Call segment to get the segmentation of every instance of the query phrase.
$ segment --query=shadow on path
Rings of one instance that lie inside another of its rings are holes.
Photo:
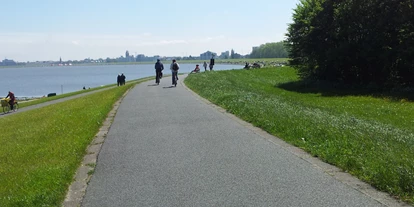
[[[176,86],[169,86],[167,87],[162,87],[165,89],[176,88]]]

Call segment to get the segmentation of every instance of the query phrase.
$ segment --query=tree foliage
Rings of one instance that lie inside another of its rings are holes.
[[[364,85],[373,84],[388,87],[406,86],[414,87],[414,40],[414,4],[412,0],[328,0],[301,0],[293,14],[293,23],[289,25],[286,44],[288,48],[291,64],[298,69],[303,78],[315,78],[321,80],[338,81],[349,84],[360,84]]]
[[[284,42],[277,42],[275,43],[267,43],[262,45],[258,48],[253,50],[251,54],[250,53],[250,58],[287,58],[288,56],[287,50],[285,48]]]

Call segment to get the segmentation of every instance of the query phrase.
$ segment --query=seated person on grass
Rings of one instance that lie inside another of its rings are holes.
[[[196,73],[200,72],[200,69],[198,64],[197,64],[195,69],[189,73],[191,74],[192,73]]]

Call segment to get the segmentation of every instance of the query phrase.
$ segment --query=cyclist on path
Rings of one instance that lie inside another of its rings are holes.
[[[170,68],[172,72],[172,85],[176,85],[175,86],[177,85],[178,75],[179,65],[174,58],[172,61],[172,65],[171,63]]]
[[[7,96],[4,98],[8,98],[8,97],[10,98],[9,102],[10,108],[10,110],[13,110],[15,101],[15,96],[13,92],[9,91]]]
[[[164,68],[164,67],[161,61],[159,60],[161,59],[157,59],[157,62],[155,63],[156,77],[156,84],[159,85],[161,77],[162,77],[162,71]]]

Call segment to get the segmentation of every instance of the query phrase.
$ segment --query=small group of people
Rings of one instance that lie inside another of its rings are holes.
[[[205,70],[206,72],[207,70],[207,65],[209,67],[210,71],[212,71],[214,66],[215,62],[214,58],[212,58],[211,57],[210,62],[208,65],[206,61],[204,61],[203,66]]]
[[[155,63],[156,79],[156,84],[159,85],[161,79],[163,74],[162,71],[164,70],[164,66],[160,59],[157,59],[157,62]],[[178,80],[178,75],[179,65],[175,59],[173,59],[171,65],[170,64],[170,69],[172,72],[172,85],[175,85],[176,87],[176,80]],[[215,63],[214,58],[211,58],[210,60],[210,64],[208,64],[210,71],[212,71]],[[196,73],[200,72],[200,68],[198,64],[197,64],[194,70],[191,71],[190,74],[192,73]],[[203,64],[205,71],[207,71],[207,63],[205,60]]]
[[[212,71],[215,63],[214,58],[212,58],[211,57],[210,62],[208,65],[206,61],[204,61],[203,66],[206,72],[207,70],[207,66],[209,67],[210,71]],[[196,73],[200,72],[200,69],[198,64],[197,64],[195,69],[193,71],[192,70],[190,74],[192,73]]]
[[[170,69],[172,73],[172,85],[176,86],[177,85],[178,75],[178,71],[180,67],[176,60],[174,59],[173,58],[171,65],[170,64]],[[161,79],[163,74],[162,71],[164,70],[164,66],[160,59],[157,59],[157,62],[155,63],[156,77],[156,84],[159,85]]]
[[[208,65],[206,61],[204,61],[203,66],[206,72],[207,70],[207,66],[209,67],[210,71],[212,71],[214,66],[214,60],[213,57],[210,61],[210,62]],[[193,71],[192,70],[190,74],[192,73],[196,73],[200,72],[200,69],[198,64],[197,64],[195,69]]]
[[[123,74],[118,74],[117,79],[117,85],[120,86],[125,85],[126,76],[122,73]]]
[[[247,62],[246,63],[244,69],[257,68],[261,68],[261,66],[258,62],[257,64],[256,62],[251,65]]]

